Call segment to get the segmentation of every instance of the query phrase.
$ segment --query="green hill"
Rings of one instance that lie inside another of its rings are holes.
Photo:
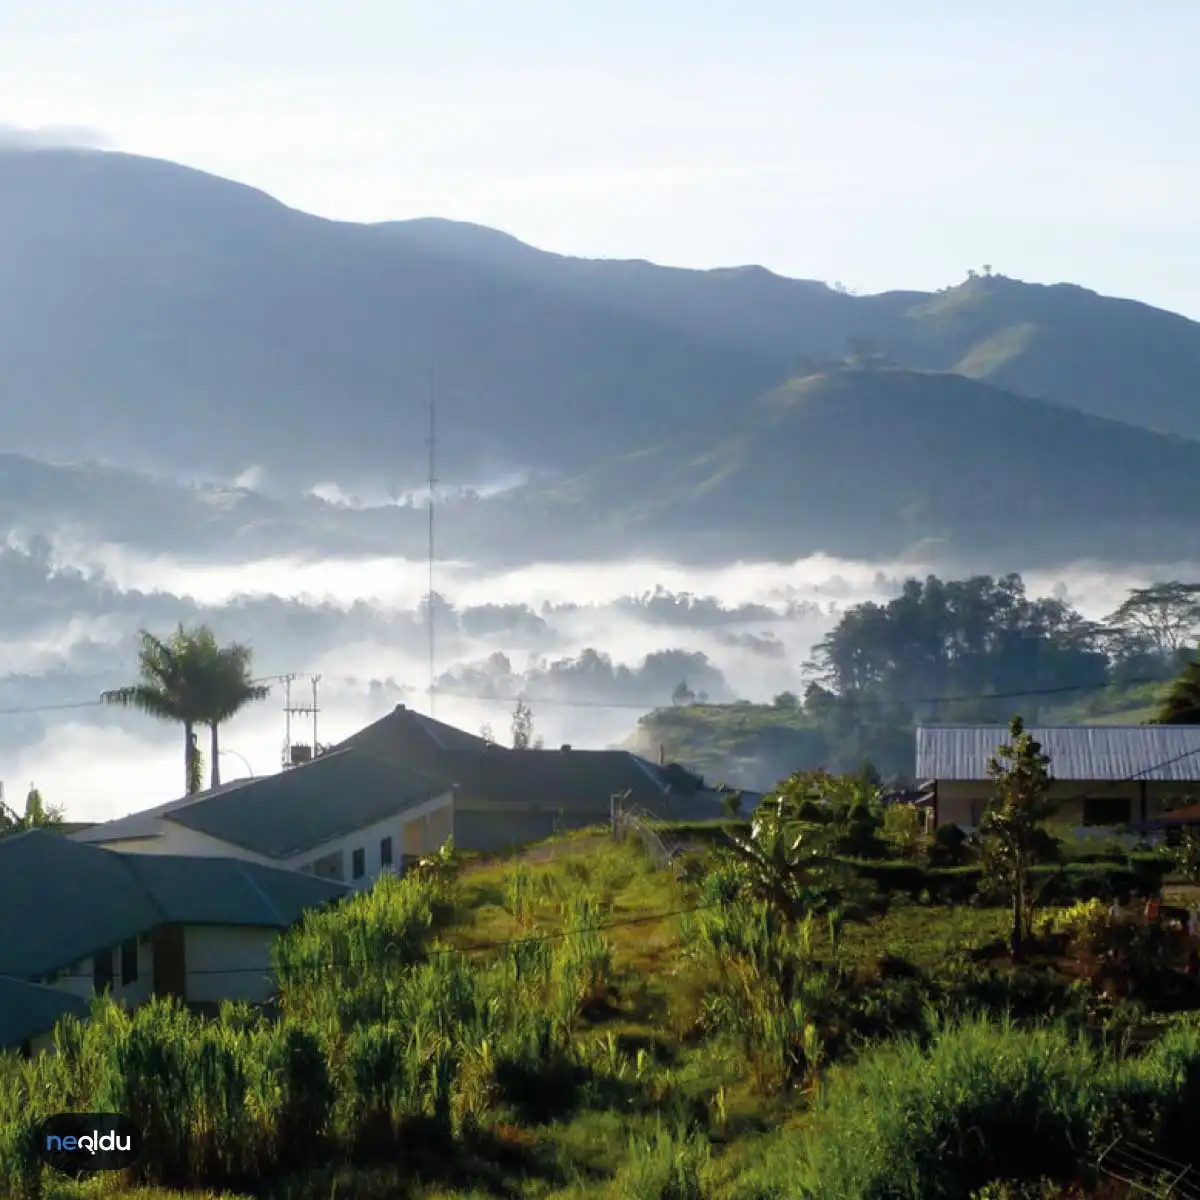
[[[1016,568],[1093,556],[1121,560],[1184,558],[1200,551],[1200,442],[1160,434],[1023,397],[962,376],[895,369],[847,367],[809,374],[770,392],[729,420],[723,437],[709,441],[698,431],[606,462],[552,491],[564,524],[576,529],[607,520],[631,545],[670,543],[678,553],[733,553],[787,557],[817,551],[867,558],[896,556],[933,541],[943,555],[962,561],[1002,561]]]

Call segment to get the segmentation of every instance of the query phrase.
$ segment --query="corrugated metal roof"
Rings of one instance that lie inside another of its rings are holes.
[[[17,1047],[24,1041],[50,1031],[62,1017],[69,1014],[81,1018],[88,1016],[89,1006],[83,999],[56,988],[32,983],[0,975],[0,1046]]]
[[[1200,726],[1136,725],[1028,727],[1028,731],[1050,757],[1050,773],[1055,779],[1086,781],[1138,780],[1200,784]],[[958,726],[919,726],[916,731],[916,772],[920,780],[986,780],[988,761],[1009,738],[1006,725]]]

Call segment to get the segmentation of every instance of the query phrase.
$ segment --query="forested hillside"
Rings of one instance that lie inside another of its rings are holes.
[[[885,604],[865,603],[849,608],[832,631],[812,650],[813,681],[803,696],[781,693],[772,704],[694,705],[657,710],[642,718],[630,742],[645,753],[663,753],[715,779],[762,789],[798,769],[856,770],[869,761],[885,778],[912,783],[915,724],[1004,723],[1016,712],[1030,723],[1139,722],[1152,719],[1182,664],[1191,660],[1200,619],[1197,586],[1172,581],[1136,591],[1104,622],[1088,621],[1062,599],[1029,596],[1019,575],[948,580],[908,580],[899,596]]]

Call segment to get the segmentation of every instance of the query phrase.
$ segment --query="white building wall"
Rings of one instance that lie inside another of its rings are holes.
[[[448,832],[452,826],[453,792],[447,792],[422,804],[405,810],[354,832],[329,841],[277,864],[304,871],[310,870],[315,862],[332,854],[341,854],[343,858],[342,881],[355,887],[368,888],[384,869],[381,858],[381,842],[390,836],[392,844],[392,870],[399,870],[402,854],[415,852],[405,850],[406,843],[419,846],[417,853],[428,854],[438,849],[444,840],[437,837],[443,827]],[[355,850],[363,850],[363,875],[356,879],[353,873],[353,854]]]
[[[186,964],[186,999],[191,1002],[217,1003],[225,999],[260,1003],[268,999],[275,989],[271,969],[271,948],[278,932],[272,929],[240,927],[188,926],[184,929]]]
[[[169,821],[162,821],[163,834],[159,837],[131,839],[94,844],[104,849],[126,853],[232,858],[268,865],[280,865],[279,861],[272,858]]]
[[[108,952],[113,958],[113,980],[110,994],[118,1001],[132,1008],[146,1001],[152,995],[153,979],[153,949],[149,939],[138,938],[138,964],[137,979],[128,984],[122,984],[120,945],[111,947]],[[94,982],[95,956],[92,956],[63,968],[56,977],[45,978],[42,982],[89,1001],[94,994]]]

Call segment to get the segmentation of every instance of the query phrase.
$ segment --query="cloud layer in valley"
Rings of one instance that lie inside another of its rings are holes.
[[[173,797],[182,781],[182,734],[147,718],[95,704],[100,691],[128,680],[134,672],[139,627],[166,632],[178,622],[209,621],[221,639],[247,641],[262,676],[296,673],[296,689],[308,689],[307,675],[321,674],[319,740],[336,741],[400,703],[428,711],[427,565],[393,558],[343,562],[263,561],[217,566],[99,550],[88,561],[68,562],[47,543],[0,550],[0,643],[7,669],[0,679],[0,771],[9,804],[33,781],[76,820],[102,819]],[[623,741],[646,710],[667,703],[679,682],[714,701],[767,700],[782,690],[801,690],[811,649],[848,605],[894,596],[903,578],[921,569],[814,558],[791,564],[745,564],[695,571],[655,562],[534,566],[489,574],[460,563],[438,567],[435,618],[436,716],[470,730],[487,725],[505,741],[515,698],[528,697],[546,745],[605,746]],[[284,744],[283,686],[275,681],[270,699],[236,718],[224,732],[223,777],[277,770]],[[1194,568],[1173,564],[1135,577],[1084,565],[1025,577],[1031,594],[1059,594],[1093,616],[1110,611],[1129,588],[1156,578],[1191,577]],[[297,722],[292,739],[309,740],[308,726]]]

